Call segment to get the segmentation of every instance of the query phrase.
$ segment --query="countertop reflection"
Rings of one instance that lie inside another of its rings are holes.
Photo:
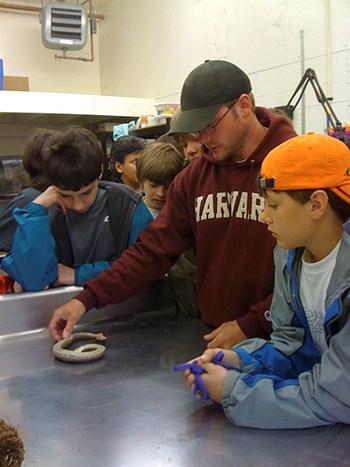
[[[183,383],[181,375],[173,372],[173,367],[200,353],[206,347],[202,336],[209,330],[197,319],[179,319],[174,309],[165,310],[78,326],[77,331],[103,332],[108,337],[105,357],[100,361],[81,364],[72,364],[56,361],[52,355],[53,342],[46,328],[0,339],[0,417],[17,428],[25,444],[26,453],[25,466],[74,467],[131,467],[142,466],[147,467],[174,466],[178,467],[277,466],[331,466],[350,465],[350,427],[342,425],[304,430],[260,430],[235,427],[226,420],[220,407],[210,402],[196,402]]]

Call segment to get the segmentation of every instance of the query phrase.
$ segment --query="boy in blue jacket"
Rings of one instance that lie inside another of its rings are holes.
[[[152,217],[141,199],[141,195],[128,187],[110,182],[100,182],[103,164],[103,155],[99,142],[93,133],[83,127],[73,126],[52,136],[44,162],[45,174],[51,185],[24,209],[15,208],[13,215],[18,225],[15,235],[11,252],[3,259],[1,267],[27,291],[37,291],[49,286],[75,285],[80,286],[86,281],[95,277],[106,268],[132,243],[136,240],[140,232],[152,221]]]
[[[211,399],[221,404],[228,419],[236,425],[261,428],[304,428],[350,422],[350,237],[343,229],[343,224],[350,215],[350,152],[346,145],[334,138],[325,135],[307,134],[289,140],[272,150],[262,163],[259,184],[265,199],[265,207],[261,217],[277,241],[275,253],[275,286],[270,313],[273,327],[270,341],[250,338],[229,350],[207,349],[197,362],[204,372],[201,376],[202,390],[198,392],[194,373],[188,367],[184,372],[185,380],[198,397],[206,391]]]

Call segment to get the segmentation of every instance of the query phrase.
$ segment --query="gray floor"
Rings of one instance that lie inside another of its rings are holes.
[[[57,361],[52,356],[52,341],[46,328],[53,307],[75,293],[74,288],[68,288],[63,292],[42,294],[30,294],[12,300],[0,298],[0,330],[0,417],[16,426],[24,442],[26,450],[25,466],[74,467],[153,467],[174,466],[178,467],[277,466],[339,466],[350,465],[350,427],[342,425],[305,430],[261,430],[236,428],[226,420],[219,406],[194,401],[182,381],[181,375],[173,372],[173,366],[195,356],[204,349],[203,335],[208,329],[197,320],[179,320],[173,308],[165,308],[160,312],[151,312],[122,317],[138,303],[147,303],[144,293],[110,313],[93,311],[78,329],[104,333],[108,337],[106,355],[101,361],[83,364],[70,364]]]

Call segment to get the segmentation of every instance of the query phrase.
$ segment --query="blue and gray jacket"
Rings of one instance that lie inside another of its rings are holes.
[[[66,217],[59,206],[55,207],[50,211],[46,208],[33,202],[23,209],[14,209],[13,214],[18,226],[13,240],[12,251],[2,261],[1,267],[27,291],[38,291],[53,283],[58,278],[58,262],[75,269],[75,285],[80,286],[85,282],[95,277],[103,270],[108,268],[130,244],[136,241],[139,235],[153,219],[143,202],[139,193],[124,185],[116,184],[112,182],[100,182],[97,198],[87,213],[79,215],[69,212]],[[70,233],[75,237],[74,242]]]
[[[239,356],[243,373],[233,370],[228,372],[224,382],[222,404],[226,417],[236,425],[261,428],[306,428],[337,423],[350,423],[350,253],[350,236],[344,232],[333,273],[327,291],[324,325],[326,340],[328,348],[321,354],[313,341],[299,295],[299,288],[303,249],[287,250],[276,247],[275,254],[275,286],[271,310],[273,330],[270,341],[259,339],[249,339],[232,348]]]

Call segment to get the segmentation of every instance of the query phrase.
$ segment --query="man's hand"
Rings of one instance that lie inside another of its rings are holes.
[[[220,351],[224,352],[224,356],[221,361],[227,365],[240,368],[240,360],[238,354],[233,351],[216,348],[217,349],[209,349],[204,352],[203,355],[193,360],[198,360],[198,365],[207,372],[201,375],[202,380],[211,399],[218,403],[220,403],[222,399],[222,393],[225,378],[228,370],[217,364],[211,363],[215,355]],[[195,380],[195,376],[187,369],[183,372],[185,384],[193,391]],[[198,394],[198,398],[200,398],[202,394]],[[193,359],[189,362],[192,363]]]
[[[53,338],[57,341],[63,338],[68,338],[72,333],[74,325],[76,324],[86,311],[85,307],[80,301],[76,299],[72,299],[64,305],[56,309],[53,313],[51,321],[49,325],[49,330]]]
[[[207,348],[210,349],[217,347],[228,349],[242,341],[246,340],[248,338],[246,336],[238,325],[236,321],[229,321],[231,322],[226,322],[210,333],[203,336],[208,343]]]
[[[74,285],[75,283],[75,277],[74,268],[69,267],[64,265],[60,263],[58,263],[58,277],[55,282],[53,286],[57,287],[65,285]]]

